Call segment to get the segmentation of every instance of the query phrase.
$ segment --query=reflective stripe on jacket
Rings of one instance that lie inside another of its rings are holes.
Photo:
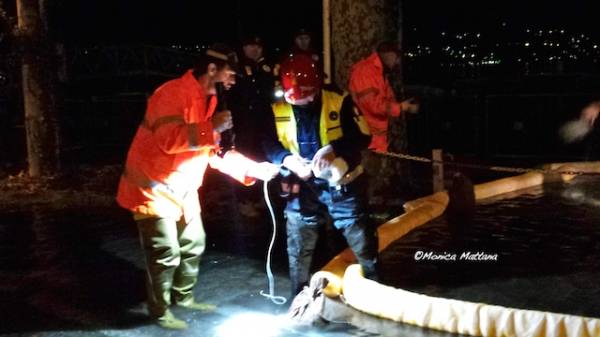
[[[340,120],[340,113],[344,97],[336,93],[324,90],[320,93],[322,102],[319,127],[320,145],[323,146],[343,136]],[[297,136],[296,120],[294,114],[292,106],[286,102],[273,103],[273,110],[278,138],[284,148],[295,154],[299,154],[299,146]]]
[[[200,208],[197,191],[200,186],[208,163],[248,185],[255,180],[245,177],[247,165],[226,165],[228,161],[243,162],[238,154],[226,155],[223,159],[213,155],[217,147],[214,143],[219,134],[214,132],[210,119],[214,112],[217,103],[215,95],[208,97],[190,70],[183,76],[165,83],[155,91],[148,101],[145,118],[138,129],[129,150],[126,163],[117,194],[117,202],[123,207],[135,213],[177,219],[184,215],[187,220],[200,213]]]
[[[375,52],[368,57],[356,63],[352,67],[348,86],[354,101],[365,117],[369,126],[372,136],[371,143],[369,148],[380,152],[387,151],[388,143],[387,139],[388,121],[388,117],[396,117],[400,115],[401,111],[401,104],[396,101],[393,90],[384,75],[384,69],[378,54]]]

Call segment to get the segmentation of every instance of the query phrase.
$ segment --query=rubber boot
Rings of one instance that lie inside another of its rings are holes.
[[[190,310],[194,310],[198,311],[207,312],[215,311],[217,307],[217,306],[212,304],[200,302],[196,302],[193,298],[194,297],[190,297],[189,299],[182,301],[177,301],[176,304],[177,306],[185,308]]]
[[[174,330],[180,330],[187,329],[188,326],[186,322],[182,320],[178,319],[172,314],[170,310],[166,310],[164,314],[156,319],[158,325],[162,327],[162,328]]]

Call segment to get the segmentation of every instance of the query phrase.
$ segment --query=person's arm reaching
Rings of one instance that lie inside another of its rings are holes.
[[[213,154],[208,161],[211,167],[220,171],[221,172],[230,176],[236,180],[247,186],[252,185],[257,179],[267,181],[273,178],[278,174],[279,170],[278,166],[267,162],[257,162],[248,158],[242,154],[234,150],[227,151],[222,157]]]
[[[313,171],[317,177],[320,173],[336,164],[334,161],[338,161],[338,168],[341,177],[349,168],[355,167],[361,163],[361,151],[367,148],[371,139],[368,126],[359,111],[354,105],[350,96],[345,96],[340,112],[340,120],[343,136],[340,138],[332,141],[327,145],[318,150],[313,159],[312,164]]]
[[[584,108],[581,112],[581,119],[582,119],[589,123],[590,126],[593,125],[600,112],[600,100],[591,103]]]
[[[266,156],[268,160],[275,164],[284,166],[294,173],[303,180],[309,179],[312,174],[310,165],[303,160],[300,156],[292,154],[289,150],[285,149],[279,140],[277,136],[274,116],[270,108],[268,112],[264,114],[261,119],[263,127],[261,137],[261,144]]]

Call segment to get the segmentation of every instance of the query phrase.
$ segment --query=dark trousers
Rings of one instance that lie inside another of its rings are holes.
[[[364,175],[340,189],[330,187],[326,181],[313,178],[306,182],[302,182],[299,195],[288,201],[285,212],[287,220],[287,248],[289,261],[292,290],[292,296],[298,294],[309,281],[312,260],[321,227],[327,223],[328,217],[332,220],[334,227],[341,231],[347,242],[357,258],[367,278],[378,280],[377,261],[378,241],[374,225],[369,217],[366,200],[366,177]]]

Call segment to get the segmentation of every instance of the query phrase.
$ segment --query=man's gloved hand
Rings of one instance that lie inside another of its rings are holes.
[[[412,114],[414,114],[418,113],[420,105],[419,104],[415,99],[416,98],[410,98],[401,102],[401,109],[402,111],[406,111]]]
[[[294,174],[288,174],[286,175],[282,175],[281,183],[281,187],[280,196],[289,200],[293,199],[293,198],[297,197],[300,192],[300,179]]]
[[[313,158],[312,163],[312,169],[315,176],[320,175],[317,173],[326,169],[331,166],[331,164],[336,157],[335,153],[331,145],[326,145],[317,151]]]
[[[284,158],[283,162],[283,166],[287,168],[298,176],[301,180],[306,180],[310,178],[312,174],[310,163],[306,162],[304,159],[297,155],[289,155]]]
[[[315,177],[328,180],[330,184],[336,184],[349,169],[345,160],[341,157],[336,157],[335,153],[331,145],[326,145],[317,151],[313,159],[312,166],[312,170]]]
[[[247,176],[255,178],[264,181],[268,181],[274,178],[279,172],[279,167],[276,165],[269,162],[259,162],[261,163],[256,162],[250,166],[246,174]]]
[[[214,130],[220,133],[229,129],[233,127],[233,123],[231,113],[229,110],[224,110],[222,111],[216,112],[212,117],[211,119],[213,127],[213,131]]]
[[[583,120],[591,126],[593,126],[594,123],[600,112],[600,101],[595,101],[586,106],[581,112],[581,119]]]

